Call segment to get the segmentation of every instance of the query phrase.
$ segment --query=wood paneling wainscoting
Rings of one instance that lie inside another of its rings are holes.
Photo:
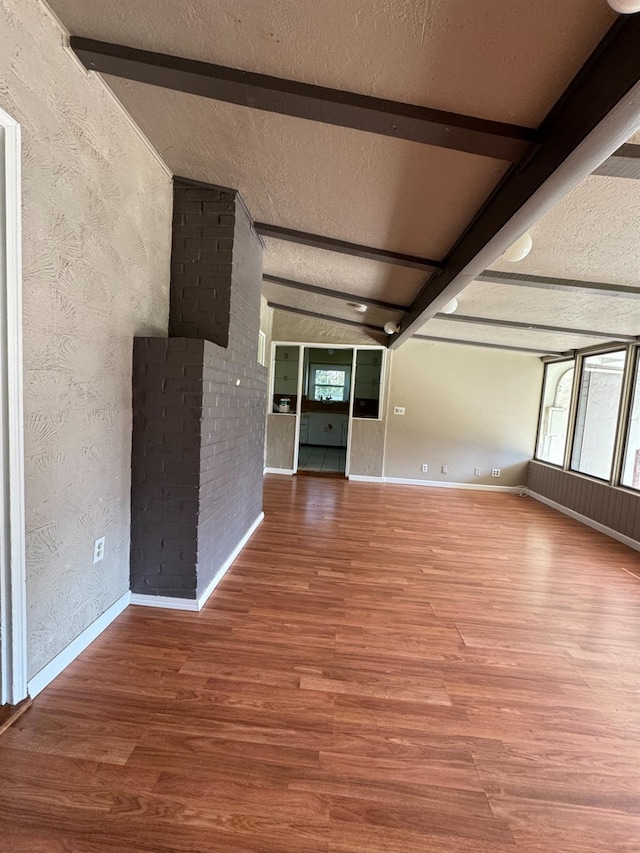
[[[621,488],[615,488],[604,482],[576,473],[562,470],[556,467],[533,460],[529,466],[527,485],[531,491],[565,507],[570,510],[629,538],[640,542],[640,494]]]
[[[302,853],[581,853],[638,851],[640,830],[640,590],[637,553],[531,499],[509,494],[420,488],[322,478],[266,476],[265,520],[200,614],[131,607],[37,697],[31,709],[0,738],[0,847],[3,852],[147,853]]]

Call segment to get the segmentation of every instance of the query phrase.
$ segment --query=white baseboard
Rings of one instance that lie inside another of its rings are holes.
[[[160,596],[135,593],[131,593],[131,597],[130,604],[136,606],[143,606],[188,611],[199,611],[197,599],[189,599],[178,597]]]
[[[528,491],[528,495],[532,498],[592,528],[639,552],[640,550],[640,542],[575,511],[540,494],[532,491]]]
[[[130,602],[130,595],[128,591],[112,605],[36,675],[28,681],[28,693],[33,699],[50,683],[98,637],[127,607]]]
[[[466,490],[475,490],[512,493],[517,494],[522,494],[526,493],[526,486],[506,486],[438,481],[390,477],[372,477],[356,475],[349,475],[349,479],[354,481],[384,483],[399,485],[412,485],[435,488],[442,488]]]
[[[292,469],[278,468],[269,467],[265,467],[263,473],[266,474],[292,475],[296,472]]]
[[[204,605],[264,518],[265,513],[261,512],[251,525],[229,557],[225,561],[211,581],[197,599],[189,599],[131,593],[130,601],[132,605],[200,612]]]

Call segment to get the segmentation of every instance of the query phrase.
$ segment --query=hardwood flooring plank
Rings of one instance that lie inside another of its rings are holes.
[[[0,848],[3,853],[318,853],[583,853],[636,853],[640,847],[640,587],[638,554],[532,501],[511,495],[360,483],[328,478],[265,478],[265,519],[200,614],[131,607],[35,700],[33,707],[0,738]]]

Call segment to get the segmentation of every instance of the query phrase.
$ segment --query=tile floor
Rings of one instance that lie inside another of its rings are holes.
[[[329,447],[309,445],[300,445],[299,451],[298,470],[344,473],[346,464],[346,449],[339,447]]]

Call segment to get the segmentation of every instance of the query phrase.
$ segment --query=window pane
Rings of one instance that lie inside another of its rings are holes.
[[[610,478],[626,355],[625,351],[589,356],[584,359],[580,386],[572,463],[572,468],[582,473],[608,480]]]
[[[640,373],[638,369],[639,364],[637,360],[636,365],[636,372],[632,394],[631,412],[627,435],[623,470],[621,481],[623,485],[640,490]]]
[[[313,388],[314,390],[313,399],[317,401],[344,401],[348,399],[348,375],[349,371],[345,369],[315,368],[313,372]]]
[[[536,458],[557,465],[563,465],[567,438],[567,431],[575,365],[575,360],[546,364],[543,396],[540,415],[540,424]]]

